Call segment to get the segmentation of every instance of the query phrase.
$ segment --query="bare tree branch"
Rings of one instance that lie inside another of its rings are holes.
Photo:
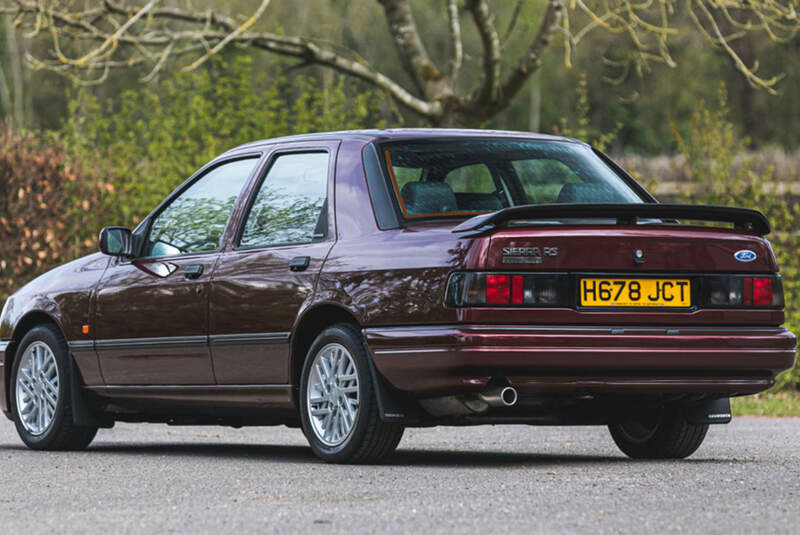
[[[468,6],[480,35],[484,51],[484,79],[478,94],[477,101],[486,103],[494,101],[498,95],[500,80],[501,56],[501,44],[494,23],[494,15],[490,10],[486,0],[469,0]]]
[[[330,50],[318,46],[309,40],[298,38],[276,36],[272,34],[251,35],[245,34],[240,38],[251,40],[253,45],[258,48],[283,55],[300,58],[308,62],[328,66],[343,73],[352,75],[375,85],[387,91],[394,99],[422,116],[433,119],[441,115],[442,109],[440,102],[430,102],[416,97],[401,86],[383,74],[364,64],[346,58]]]
[[[783,76],[775,76],[769,79],[764,79],[759,77],[754,73],[757,69],[757,65],[751,68],[746,65],[730,45],[729,40],[724,37],[715,19],[705,4],[699,2],[699,8],[705,17],[712,29],[713,35],[711,39],[720,45],[732,59],[736,67],[745,77],[749,83],[757,87],[761,87],[773,94],[778,94],[774,87]]]
[[[614,62],[624,77],[632,64],[641,72],[651,60],[674,66],[670,53],[670,40],[680,34],[672,24],[683,13],[690,17],[698,33],[729,56],[736,67],[751,84],[775,93],[780,76],[765,77],[757,74],[758,62],[747,65],[736,51],[735,40],[753,32],[762,32],[775,42],[793,41],[800,31],[799,0],[569,0],[545,0],[537,33],[521,58],[506,60],[513,66],[506,78],[502,78],[503,46],[518,23],[524,0],[517,0],[501,41],[488,0],[465,0],[482,43],[482,81],[473,95],[459,95],[455,84],[463,65],[462,30],[459,15],[459,0],[445,0],[450,47],[446,73],[439,72],[426,50],[411,11],[409,0],[377,0],[383,8],[393,40],[413,85],[409,89],[372,67],[354,51],[332,42],[259,30],[255,26],[270,4],[270,0],[260,0],[255,10],[244,21],[209,10],[192,10],[190,2],[174,2],[166,6],[159,0],[139,0],[144,5],[134,6],[131,0],[107,0],[92,2],[73,0],[0,0],[0,12],[14,17],[13,26],[29,37],[50,38],[51,54],[27,58],[34,68],[48,69],[71,77],[81,84],[98,84],[107,78],[111,70],[134,67],[147,68],[141,79],[151,80],[166,68],[194,69],[229,46],[258,49],[299,60],[296,66],[321,65],[372,84],[396,101],[436,125],[479,125],[509,105],[533,73],[538,69],[557,31],[564,36],[566,66],[570,66],[572,51],[590,32],[603,30],[627,40],[629,57]]]
[[[238,27],[220,41],[204,55],[185,68],[185,70],[191,70],[195,69],[201,65],[212,56],[221,50],[226,45],[253,25],[261,16],[269,5],[271,0],[262,0],[262,1],[255,13],[245,21],[242,25]]]
[[[447,0],[447,10],[451,41],[451,58],[449,64],[448,74],[451,80],[455,80],[459,74],[463,58],[463,45],[461,37],[461,30],[457,5],[456,0]]]
[[[500,89],[498,106],[504,107],[515,97],[532,73],[540,67],[543,54],[550,45],[553,35],[559,27],[565,9],[563,0],[548,0],[548,5],[537,33],[530,45],[525,55],[519,62]]]
[[[151,0],[143,8],[139,10],[131,17],[116,31],[112,34],[106,37],[102,44],[77,60],[72,60],[62,55],[62,61],[69,63],[78,67],[85,65],[91,60],[97,57],[102,57],[115,49],[119,41],[124,35],[136,22],[156,5],[161,0]]]
[[[406,70],[411,76],[420,93],[429,99],[434,96],[431,90],[442,78],[441,74],[431,61],[421,39],[412,14],[408,0],[378,0],[384,9],[391,35],[397,47]]]
[[[501,46],[505,46],[511,35],[512,34],[518,20],[524,0],[517,0],[517,1],[506,29],[502,37]]]

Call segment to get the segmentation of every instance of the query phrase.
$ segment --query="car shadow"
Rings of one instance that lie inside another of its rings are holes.
[[[401,447],[394,454],[373,466],[412,466],[434,468],[472,468],[588,465],[639,464],[664,464],[687,463],[694,465],[703,464],[747,464],[759,461],[756,459],[706,458],[699,457],[682,460],[633,460],[620,455],[597,455],[538,452],[522,452],[407,449]],[[152,444],[134,443],[100,443],[91,446],[83,452],[70,452],[70,455],[84,455],[89,456],[99,454],[140,456],[166,456],[187,458],[191,457],[259,461],[275,463],[326,464],[313,454],[309,446],[297,445],[240,444],[232,443],[200,444],[194,443],[157,443]],[[21,445],[0,445],[0,450],[15,450],[36,453]]]

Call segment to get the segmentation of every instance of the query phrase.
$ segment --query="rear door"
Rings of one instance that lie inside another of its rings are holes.
[[[257,183],[242,217],[236,238],[230,249],[222,254],[212,282],[210,309],[210,346],[217,381],[221,384],[288,384],[290,377],[290,334],[301,307],[312,298],[320,269],[334,241],[333,182],[338,142],[287,144],[278,148],[269,156],[269,164]]]
[[[211,384],[215,382],[207,340],[208,326],[209,282],[218,258],[223,235],[241,190],[258,162],[258,157],[226,161],[214,166],[186,187],[151,219],[141,257],[131,261],[115,261],[106,271],[99,285],[94,331],[101,368],[106,385],[166,385]]]

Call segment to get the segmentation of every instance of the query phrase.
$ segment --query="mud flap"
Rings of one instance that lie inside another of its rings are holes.
[[[686,418],[690,423],[697,424],[727,424],[732,420],[730,402],[729,398],[723,398],[703,402],[699,404],[689,405],[685,407],[684,412]]]
[[[90,408],[83,396],[79,379],[79,372],[73,358],[70,358],[70,379],[71,409],[74,425],[88,427],[111,428],[115,422],[109,418],[99,418]]]
[[[418,425],[422,423],[422,412],[413,401],[406,399],[402,394],[395,392],[382,376],[377,371],[370,352],[368,350],[370,371],[378,405],[380,417],[382,421],[410,425]]]

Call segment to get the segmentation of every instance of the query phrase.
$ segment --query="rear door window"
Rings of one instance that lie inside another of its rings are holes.
[[[325,152],[283,153],[274,160],[262,182],[246,218],[239,243],[239,247],[246,248],[308,243],[325,238],[327,229],[327,192],[329,161],[329,154]]]

